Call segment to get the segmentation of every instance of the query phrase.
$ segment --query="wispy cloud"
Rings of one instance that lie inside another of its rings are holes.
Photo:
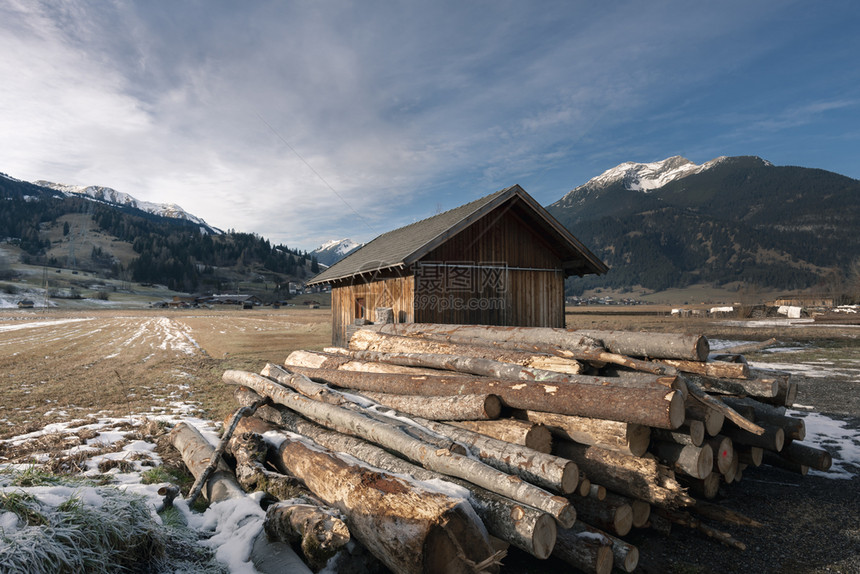
[[[308,248],[334,237],[350,235],[362,239],[517,182],[548,202],[622,160],[655,160],[687,150],[711,149],[707,141],[731,140],[735,127],[719,121],[758,110],[714,106],[748,81],[759,62],[781,52],[794,36],[785,22],[772,23],[775,5],[790,17],[796,3],[717,3],[699,6],[681,2],[546,2],[540,8],[521,2],[358,3],[200,2],[93,3],[78,1],[39,4],[17,0],[0,6],[0,169],[23,179],[56,179],[67,183],[107,185],[149,201],[175,202],[216,226],[256,232],[277,241]],[[828,98],[812,93],[779,106],[781,112],[747,116],[765,132],[822,114],[849,112],[860,93]]]

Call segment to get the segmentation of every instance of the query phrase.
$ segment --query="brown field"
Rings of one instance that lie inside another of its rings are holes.
[[[0,438],[18,434],[27,429],[41,428],[48,422],[78,418],[97,412],[117,414],[143,413],[179,401],[195,403],[202,409],[202,416],[219,420],[234,408],[229,388],[221,382],[221,374],[228,369],[258,371],[268,362],[281,363],[290,351],[299,348],[318,349],[330,343],[329,311],[288,308],[280,310],[101,311],[5,311],[0,314],[0,373],[5,382],[0,387]]]
[[[281,363],[294,348],[319,349],[330,344],[330,309],[238,310],[5,310],[0,313],[0,405],[0,438],[14,436],[59,420],[71,420],[98,413],[124,415],[173,409],[175,402],[196,405],[202,418],[221,420],[236,408],[231,387],[220,382],[222,373],[229,368],[258,372],[266,362]],[[676,527],[670,539],[646,529],[631,534],[630,540],[641,549],[640,573],[713,574],[728,572],[860,573],[860,475],[844,481],[821,476],[800,477],[769,467],[751,469],[739,485],[727,485],[721,493],[722,503],[765,523],[763,528],[729,526],[725,528],[750,546],[746,552],[730,549],[691,530]],[[857,429],[860,423],[860,327],[842,326],[760,324],[753,328],[708,318],[679,319],[668,316],[668,307],[570,308],[568,327],[691,332],[705,334],[711,339],[760,340],[776,336],[783,345],[798,347],[785,353],[760,353],[750,358],[758,362],[795,362],[810,370],[796,377],[800,385],[798,403]],[[528,557],[513,551],[507,558],[505,572],[535,573],[567,568],[551,560],[537,567]]]

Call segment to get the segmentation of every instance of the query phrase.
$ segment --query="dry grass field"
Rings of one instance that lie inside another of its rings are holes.
[[[221,373],[232,368],[259,371],[267,361],[281,363],[290,351],[299,348],[318,349],[330,343],[329,311],[288,308],[279,310],[266,310],[54,311],[50,310],[6,311],[0,313],[0,402],[0,438],[43,427],[48,422],[78,418],[94,413],[127,414],[145,412],[158,407],[168,408],[171,402],[186,401],[199,404],[204,416],[219,420],[234,408],[229,388],[221,383]]]

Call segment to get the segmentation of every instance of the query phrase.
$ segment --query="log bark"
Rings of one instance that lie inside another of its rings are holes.
[[[650,441],[652,431],[650,427],[644,425],[591,418],[528,410],[514,410],[512,414],[517,418],[544,425],[555,436],[582,444],[601,447],[636,456],[642,456],[647,451]]]
[[[579,475],[577,465],[569,460],[483,435],[479,433],[445,424],[418,418],[416,422],[425,426],[435,432],[439,433],[465,445],[472,455],[505,473],[512,474],[540,487],[564,494],[573,493],[579,483]]]
[[[702,498],[709,499],[714,499],[718,495],[720,485],[722,481],[722,474],[713,472],[703,479],[698,479],[690,477],[679,477],[679,481],[685,486],[689,488],[691,492]],[[701,501],[697,500],[697,506]]]
[[[610,534],[596,528],[581,521],[577,521],[573,528],[563,532],[562,536],[590,537],[600,541],[605,540],[610,543],[612,551],[614,567],[624,572],[631,572],[635,570],[639,561],[639,552],[636,547]]]
[[[362,406],[353,400],[359,397],[348,398],[342,393],[319,383],[314,382],[300,374],[293,374],[274,364],[268,363],[262,371],[262,375],[290,388],[313,400],[327,403],[358,412],[362,415],[376,420],[384,424],[393,426],[405,434],[417,440],[440,449],[448,450],[459,455],[467,454],[465,449],[448,438],[415,424],[411,424],[400,418],[389,416],[388,408],[379,408],[366,404]],[[231,371],[224,373],[224,377],[240,376]],[[372,408],[363,408],[367,406]]]
[[[785,441],[785,434],[782,428],[775,426],[765,424],[761,425],[765,432],[759,435],[749,432],[744,429],[730,425],[726,425],[723,430],[723,434],[731,439],[735,445],[744,445],[760,447],[764,449],[776,452],[780,452],[783,448]]]
[[[577,521],[573,528],[560,530],[556,545],[553,551],[553,556],[563,561],[581,571],[590,574],[608,574],[612,571],[614,559],[612,552],[612,543],[609,538],[584,529],[581,522]]]
[[[308,492],[303,487],[298,479],[271,471],[265,464],[268,451],[268,447],[261,435],[257,432],[248,432],[244,430],[235,434],[229,444],[228,448],[236,460],[236,479],[245,491],[249,493],[260,491],[265,492],[277,499],[282,500],[294,498]],[[248,429],[249,427],[240,423],[241,428]]]
[[[316,571],[321,570],[332,557],[345,545],[350,541],[350,533],[345,523],[328,509],[316,505],[293,501],[276,503],[267,509],[264,524],[264,530],[271,541],[275,540],[290,544],[298,543],[309,565]]]
[[[791,461],[781,456],[781,453],[775,453],[767,450],[763,455],[763,463],[804,476],[807,476],[810,466]]]
[[[764,450],[762,447],[743,445],[738,445],[735,452],[738,462],[740,463],[757,467],[761,465],[763,461],[763,456]]]
[[[595,340],[581,334],[577,331],[555,328],[521,327],[504,327],[407,323],[407,324],[365,327],[389,335],[396,335],[462,344],[547,353],[572,359],[622,365],[633,369],[656,374],[668,373],[669,367],[635,359],[622,352],[605,349]],[[688,358],[672,356],[666,358]]]
[[[711,377],[737,379],[747,379],[751,376],[749,366],[745,363],[735,363],[724,361],[690,361],[667,359],[663,359],[658,362],[674,367],[680,372],[691,373]]]
[[[764,526],[762,523],[743,514],[727,508],[721,505],[702,501],[697,501],[696,505],[690,508],[691,511],[706,518],[719,521],[723,523],[759,528]]]
[[[501,401],[498,396],[490,394],[472,394],[453,396],[442,396],[420,397],[363,391],[363,395],[376,402],[410,415],[418,416],[432,420],[471,421],[490,421],[499,417],[502,408]]]
[[[712,472],[713,464],[713,452],[710,446],[700,447],[657,441],[653,441],[651,450],[656,456],[664,461],[675,471],[699,479],[704,479]]]
[[[496,439],[471,431],[419,417],[413,417],[420,433],[410,432],[416,425],[408,425],[400,428],[420,440],[424,436],[438,437],[442,446],[453,444],[457,447],[457,454],[466,454],[466,448],[474,456],[489,465],[503,472],[517,476],[534,485],[564,494],[571,492],[578,483],[578,471],[576,465],[570,461],[508,442]],[[279,382],[302,392],[308,396],[324,395],[325,402],[357,410],[363,414],[364,410],[350,402],[339,393],[330,391],[322,385],[312,382],[300,375],[293,375],[274,365],[268,364],[262,374],[275,378]],[[400,427],[401,413],[395,413],[395,419],[389,422]]]
[[[785,415],[785,408],[766,404],[751,398],[743,398],[727,397],[723,401],[737,410],[741,407],[747,407],[751,408],[754,414],[754,419],[756,423],[765,423],[783,428],[786,439],[801,441],[805,439],[806,433],[805,423],[802,418],[794,417]]]
[[[215,452],[215,448],[211,446],[196,428],[183,422],[178,424],[171,430],[170,435],[171,442],[179,452],[188,469],[195,478],[199,478],[210,464]],[[202,486],[201,492],[208,501],[213,503],[233,498],[245,497],[245,494],[227,465],[220,459],[215,470],[210,474],[209,478],[201,482]]]
[[[401,366],[427,368],[464,374],[506,380],[515,380],[565,383],[571,382],[571,378],[579,376],[540,369],[478,357],[453,355],[421,353],[386,353],[374,351],[353,351],[353,356],[360,360]]]
[[[776,380],[767,378],[734,379],[722,378],[686,373],[685,378],[688,383],[693,382],[709,393],[713,393],[733,395],[748,395],[757,397],[772,398],[777,396],[778,390],[778,384]]]
[[[386,375],[294,367],[294,371],[316,380],[347,388],[396,394],[429,395],[450,395],[484,393],[498,395],[506,405],[515,408],[573,415],[635,423],[661,428],[676,428],[683,423],[684,411],[683,397],[676,391],[665,388],[634,388],[613,386],[611,381],[592,376],[587,383],[550,384],[526,381],[507,381],[485,378],[452,378],[437,376]]]
[[[691,396],[707,406],[720,412],[728,419],[741,428],[758,435],[764,434],[765,430],[739,414],[730,407],[715,397],[709,395],[700,387],[695,382],[689,381],[687,385]]]
[[[261,399],[258,403],[237,409],[233,415],[222,436],[218,445],[212,454],[209,464],[207,465],[196,479],[189,493],[188,500],[188,504],[192,505],[201,493],[205,482],[218,466],[236,427],[240,419],[245,416],[251,415],[265,400]]]
[[[525,446],[533,450],[544,453],[551,453],[552,435],[549,429],[543,424],[527,422],[515,419],[507,418],[505,419],[489,421],[469,420],[458,422],[452,422],[448,424],[475,432],[510,443]]]
[[[631,505],[621,497],[607,495],[606,499],[599,501],[595,498],[587,497],[576,501],[577,512],[580,520],[586,523],[619,536],[626,536],[630,531],[633,524],[633,511]]]
[[[392,336],[366,329],[356,331],[349,341],[350,351],[373,351],[387,353],[424,353],[468,356],[524,366],[570,374],[580,374],[584,368],[580,362],[545,353],[541,353],[495,348],[489,346],[467,345],[410,337]]]
[[[308,437],[318,444],[333,451],[347,452],[359,459],[377,468],[400,475],[408,475],[422,481],[443,480],[467,489],[470,503],[491,534],[510,543],[540,559],[548,558],[555,543],[557,532],[556,522],[550,515],[459,479],[422,468],[397,457],[382,449],[363,440],[327,429],[303,418],[284,407],[261,407],[258,415],[273,424],[295,433]],[[236,393],[240,401],[247,400]]]
[[[702,446],[705,436],[705,424],[701,421],[689,419],[682,426],[675,430],[671,431],[664,429],[653,429],[651,433],[653,439],[665,442],[670,442],[682,445]]]
[[[293,351],[284,362],[285,366],[299,366],[311,368],[321,368],[360,372],[389,373],[395,374],[432,375],[439,374],[436,369],[409,367],[357,360],[353,359],[347,350],[338,348],[328,348],[323,352],[316,352],[301,350]]]
[[[556,451],[558,455],[576,462],[579,468],[586,473],[590,480],[620,494],[645,501],[658,506],[671,507],[682,506],[694,503],[693,499],[686,495],[669,469],[650,458],[635,457],[592,446],[587,446],[563,440],[556,443]]]
[[[349,463],[333,453],[324,451],[300,439],[285,439],[277,452],[280,470],[301,478],[315,495],[336,508],[346,516],[350,532],[382,562],[395,572],[414,573],[453,572],[474,573],[476,563],[482,563],[493,555],[486,533],[480,525],[479,520],[463,500],[421,488],[402,479],[359,464],[353,458]]]
[[[800,443],[796,442],[791,442],[780,452],[780,456],[785,459],[795,463],[813,468],[820,471],[826,471],[830,469],[832,465],[832,457],[828,451]]]
[[[224,382],[246,386],[264,396],[330,428],[362,438],[396,451],[426,468],[461,478],[505,496],[545,511],[557,519],[562,526],[568,527],[575,519],[575,510],[566,499],[548,492],[470,458],[456,454],[444,449],[435,449],[424,443],[413,438],[394,427],[369,418],[359,413],[330,404],[318,402],[293,392],[263,376],[236,371],[226,371],[223,376]]]
[[[690,335],[671,333],[659,333],[618,331],[578,330],[573,333],[581,334],[601,342],[605,348],[611,352],[623,355],[653,359],[675,359],[695,361],[706,361],[710,350],[709,344],[706,337],[699,335]]]

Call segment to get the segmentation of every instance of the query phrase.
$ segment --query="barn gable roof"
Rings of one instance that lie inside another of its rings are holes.
[[[310,285],[331,283],[361,274],[371,274],[386,270],[407,267],[458,233],[506,202],[521,200],[533,217],[529,217],[555,240],[564,261],[568,263],[566,271],[580,275],[607,272],[607,267],[539,204],[517,184],[464,205],[383,234],[355,251],[319,274],[306,284]]]

